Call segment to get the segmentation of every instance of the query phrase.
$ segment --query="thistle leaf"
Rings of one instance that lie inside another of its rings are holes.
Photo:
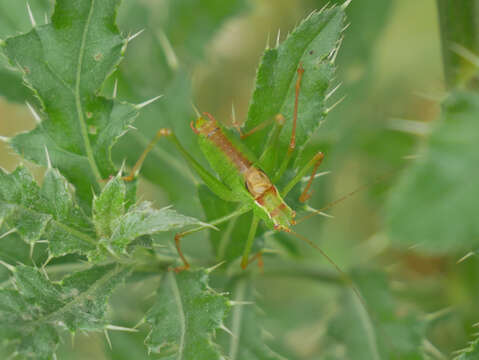
[[[79,272],[65,278],[60,282],[51,282],[39,269],[23,265],[11,268],[16,289],[0,289],[0,335],[3,340],[15,343],[15,351],[29,359],[50,359],[54,354],[59,343],[60,331],[67,330],[73,333],[79,330],[88,331],[104,329],[106,324],[105,316],[108,298],[113,291],[124,279],[128,273],[126,269],[113,265],[94,267],[85,271]]]
[[[477,248],[479,241],[479,224],[477,220],[477,200],[479,196],[479,189],[474,180],[479,174],[479,154],[476,149],[479,142],[479,124],[477,120],[479,113],[479,96],[473,93],[455,92],[443,104],[441,118],[436,124],[428,140],[428,145],[419,150],[419,156],[417,162],[409,168],[391,192],[388,217],[390,235],[393,240],[405,246],[420,244],[417,250],[430,252],[469,251]]]
[[[21,0],[14,1],[6,0],[0,0],[0,39],[4,39],[8,36],[15,35],[30,30],[32,26],[27,9],[27,0]],[[23,85],[22,80],[21,72],[8,65],[8,62],[2,52],[2,48],[0,46],[0,96],[4,96],[8,100],[23,103],[27,100],[32,101],[32,93],[28,88]],[[45,13],[50,12],[51,4],[48,0],[41,0],[37,1],[30,1],[31,12],[33,17],[38,19],[43,18]]]
[[[291,136],[294,104],[295,100],[295,87],[297,79],[297,70],[301,63],[305,71],[303,75],[299,100],[296,140],[297,145],[300,149],[318,127],[326,112],[325,98],[335,71],[334,60],[345,19],[344,9],[340,6],[327,9],[320,12],[314,12],[307,18],[276,48],[266,49],[257,72],[255,88],[249,107],[248,117],[245,126],[245,133],[266,122],[272,121],[277,114],[281,114],[287,119],[280,135],[280,149],[285,150],[289,143]],[[259,156],[270,126],[247,137],[246,142],[253,151]]]
[[[98,182],[116,172],[110,158],[111,147],[124,132],[137,115],[137,108],[132,105],[108,99],[96,95],[108,75],[112,73],[120,62],[126,42],[120,35],[115,23],[115,18],[119,0],[82,0],[74,2],[63,0],[58,0],[56,4],[51,24],[35,26],[29,33],[6,39],[3,45],[3,49],[11,64],[18,67],[23,73],[24,82],[33,89],[41,104],[41,111],[37,111],[42,121],[34,130],[17,136],[10,142],[14,149],[25,157],[37,163],[46,165],[44,147],[48,148],[52,165],[60,170],[76,188],[76,193],[87,208],[91,205],[92,189],[99,190]]]
[[[2,233],[9,231],[16,231],[22,239],[32,247],[40,240],[47,240],[51,255],[58,256],[70,253],[86,254],[95,249],[96,243],[93,225],[80,209],[75,202],[66,179],[55,169],[48,169],[41,189],[36,183],[32,176],[24,167],[20,166],[13,172],[9,174],[0,169],[0,222]]]
[[[208,287],[208,276],[206,271],[200,270],[195,272],[185,271],[179,274],[168,273],[163,284],[159,289],[155,303],[146,316],[147,322],[151,325],[151,330],[146,340],[149,350],[164,355],[164,360],[186,360],[190,359],[205,360],[217,360],[222,359],[218,346],[212,342],[215,332],[221,325],[229,309],[227,298]]]
[[[124,252],[128,244],[140,236],[151,235],[156,233],[169,231],[181,228],[190,225],[207,225],[202,222],[194,218],[183,215],[169,208],[157,209],[152,208],[150,202],[144,202],[136,206],[131,207],[129,211],[123,215],[115,219],[112,223],[112,234],[108,242],[112,246],[115,251]]]
[[[109,237],[112,233],[112,222],[124,214],[125,210],[126,190],[126,186],[119,176],[118,176],[107,183],[99,197],[94,199],[93,208],[93,217],[98,237]]]
[[[144,202],[127,208],[129,197],[125,183],[119,175],[109,181],[102,191],[98,198],[94,199],[93,210],[93,220],[100,243],[111,252],[126,254],[128,245],[141,236],[174,230],[190,225],[207,225],[197,219],[180,214],[170,208],[156,209],[152,208],[150,202]]]

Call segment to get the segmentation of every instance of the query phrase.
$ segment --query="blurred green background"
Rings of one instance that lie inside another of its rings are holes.
[[[354,0],[347,11],[349,24],[338,59],[337,81],[343,83],[335,98],[347,97],[327,118],[313,142],[327,154],[321,170],[332,172],[315,182],[312,205],[318,208],[383,175],[389,175],[386,179],[349,198],[328,211],[334,218],[314,217],[296,229],[315,242],[344,269],[371,269],[384,275],[396,302],[394,313],[398,316],[411,312],[428,321],[423,345],[432,359],[447,359],[454,350],[464,347],[474,331],[472,325],[478,321],[479,267],[477,255],[457,264],[467,251],[460,250],[446,254],[433,254],[420,246],[407,248],[394,246],[385,230],[386,204],[398,176],[413,162],[431,124],[439,117],[441,100],[445,95],[437,10],[435,0]],[[114,78],[118,78],[118,98],[137,104],[162,93],[165,97],[143,111],[136,123],[137,130],[128,134],[113,151],[118,162],[133,163],[154,131],[163,126],[171,126],[189,149],[195,150],[194,136],[188,126],[193,116],[191,103],[229,124],[233,102],[238,119],[245,119],[259,59],[267,41],[274,44],[279,28],[281,40],[306,14],[325,5],[323,0],[178,1],[124,0],[119,15],[119,26],[123,32],[132,34],[145,29],[129,46],[120,68],[102,91],[111,94]],[[315,272],[317,268],[333,272],[318,253],[293,241],[303,256],[266,256],[265,274],[254,274],[254,283],[264,315],[261,322],[270,334],[269,345],[288,359],[365,358],[352,356],[326,328],[330,318],[343,314],[344,308],[338,304],[340,287],[327,283],[323,272]],[[140,185],[142,197],[153,201],[157,207],[172,204],[186,214],[202,218],[194,177],[169,143],[163,141],[147,160]],[[77,338],[73,346],[66,340],[59,359],[136,359],[147,358],[142,342],[145,334],[111,334],[113,351],[109,350],[102,335]],[[1,87],[7,97],[0,97],[0,136],[10,136],[34,127],[35,123],[23,101],[28,95],[14,89],[16,78],[10,82],[0,74]],[[136,301],[151,292],[156,284],[144,282],[117,292],[113,300],[115,323],[131,324],[147,306]],[[30,28],[24,0],[0,0],[0,38],[16,34]],[[196,259],[211,259],[206,233],[184,241],[185,252]],[[11,171],[22,159],[0,142],[0,166]],[[30,0],[37,22],[51,12],[51,2]],[[41,179],[42,169],[27,163]],[[344,326],[353,328],[355,319],[350,317]],[[274,243],[268,244],[275,249],[285,252]]]

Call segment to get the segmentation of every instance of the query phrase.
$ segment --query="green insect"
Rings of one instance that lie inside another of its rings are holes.
[[[208,222],[212,225],[218,225],[251,211],[253,215],[240,266],[244,269],[256,258],[262,264],[261,251],[250,256],[260,220],[262,220],[269,229],[294,234],[316,248],[343,274],[337,266],[322,250],[309,240],[293,232],[290,228],[296,224],[295,218],[296,213],[283,199],[304,176],[311,172],[308,183],[298,199],[304,203],[311,195],[310,187],[324,156],[320,151],[280,190],[273,183],[283,176],[290,162],[296,147],[296,131],[301,84],[304,72],[301,63],[297,69],[297,77],[295,85],[295,97],[292,124],[289,145],[277,170],[268,175],[263,169],[263,165],[277,148],[278,140],[286,120],[280,113],[272,121],[264,123],[243,134],[237,125],[239,136],[227,135],[226,129],[208,113],[198,117],[196,121],[190,124],[192,129],[198,137],[199,146],[209,163],[220,179],[214,176],[201,166],[185,149],[171,130],[164,128],[159,130],[140,157],[125,180],[132,180],[140,169],[147,155],[161,138],[165,137],[172,141],[189,164],[211,191],[224,201],[240,203],[238,209],[227,215]],[[241,140],[261,130],[267,126],[273,126],[261,156],[257,159],[248,153],[248,150]],[[208,228],[201,226],[175,235],[175,244],[183,265],[174,269],[178,271],[187,270],[190,266],[181,250],[180,241],[184,236]]]

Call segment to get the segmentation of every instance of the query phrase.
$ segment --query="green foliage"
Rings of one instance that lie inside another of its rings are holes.
[[[475,340],[475,341],[471,343],[469,347],[461,351],[461,354],[454,359],[456,360],[473,360],[478,358],[479,356],[479,340]]]
[[[384,274],[376,271],[365,271],[357,274],[354,278],[359,287],[368,307],[366,311],[359,302],[358,298],[351,293],[342,298],[341,312],[331,319],[328,328],[328,335],[334,340],[330,346],[334,347],[343,346],[349,358],[360,359],[390,359],[419,360],[423,359],[422,342],[425,337],[426,323],[416,315],[408,313],[397,315],[397,306]]]
[[[177,275],[170,273],[166,275],[165,284],[161,286],[155,300],[155,303],[145,318],[152,329],[147,338],[146,343],[150,351],[165,354],[165,359],[185,359],[214,360],[222,358],[219,348],[212,341],[215,333],[222,325],[230,306],[226,297],[213,291],[208,285],[208,273],[202,269],[192,272],[183,272]]]
[[[1,15],[0,24],[0,40],[19,33],[28,31],[31,27],[30,19],[27,13],[27,0],[12,1],[6,0],[0,0],[0,11]],[[6,97],[9,101],[23,102],[27,99],[31,100],[32,94],[30,90],[22,84],[21,72],[9,66],[7,60],[3,54],[3,50],[0,46],[0,84],[8,84],[8,86],[0,86],[0,95]],[[40,0],[30,3],[32,15],[36,15],[38,19],[43,18],[44,14],[48,13],[51,6],[48,0]]]
[[[231,322],[229,326],[232,330],[233,334],[229,339],[228,350],[229,360],[282,360],[284,358],[275,353],[266,345],[260,320],[262,315],[259,308],[254,303],[253,289],[250,281],[246,279],[242,279],[237,281],[232,291],[234,301],[240,304],[243,303],[247,305],[235,306],[232,311]]]
[[[475,20],[479,10],[479,2],[476,0],[460,0],[456,1],[448,0],[437,0],[441,34],[442,48],[442,52],[444,64],[444,70],[447,86],[452,89],[465,85],[468,86],[470,82],[477,82],[477,66],[469,57],[479,51],[479,34],[476,21]],[[477,85],[473,83],[473,87],[477,89]]]
[[[389,10],[408,2],[353,1],[348,9],[341,2],[314,13],[307,6],[323,7],[326,1],[264,1],[247,14],[247,0],[31,0],[32,25],[25,0],[0,0],[0,94],[9,101],[28,102],[37,121],[36,128],[6,140],[17,153],[46,170],[21,165],[11,172],[0,170],[0,358],[76,360],[84,358],[245,360],[320,359],[442,359],[473,335],[469,325],[477,322],[477,226],[475,216],[479,100],[475,93],[455,92],[444,102],[442,118],[435,124],[414,165],[406,168],[388,203],[388,235],[380,228],[382,197],[359,196],[368,199],[363,205],[341,214],[319,232],[324,220],[301,223],[298,232],[320,245],[344,269],[354,265],[359,270],[350,272],[367,306],[365,308],[341,274],[321,268],[318,252],[307,251],[289,234],[259,228],[254,239],[253,253],[264,248],[265,267],[260,272],[253,264],[246,272],[239,271],[237,259],[246,247],[252,214],[247,213],[215,227],[166,206],[211,222],[238,210],[238,204],[220,200],[201,183],[166,140],[155,147],[140,173],[155,185],[154,193],[148,193],[151,184],[125,180],[123,164],[132,164],[159,127],[169,127],[200,164],[207,163],[188,124],[195,115],[191,103],[203,110],[211,111],[219,118],[229,119],[230,104],[221,93],[226,83],[239,89],[239,114],[247,114],[243,132],[267,125],[260,131],[242,140],[233,131],[227,133],[261,168],[273,175],[285,157],[291,133],[298,66],[305,67],[299,100],[297,149],[277,185],[280,191],[317,149],[328,154],[322,168],[333,169],[335,187],[348,191],[364,183],[361,173],[377,174],[372,158],[396,167],[417,141],[406,134],[397,135],[382,122],[393,111],[408,113],[412,105],[398,96],[404,80],[383,80],[384,60],[375,63],[378,51],[374,43],[388,43],[386,35],[394,32],[394,25],[385,29]],[[282,33],[288,21],[310,14],[273,48],[265,50],[256,77],[248,111],[244,93],[253,82],[253,70],[240,67],[239,62],[251,57],[253,63],[260,48],[253,40],[277,25],[273,17],[284,11]],[[171,241],[175,232],[210,228],[211,249],[198,237],[182,242],[193,270],[176,273],[168,270],[180,260]],[[313,135],[339,96],[332,93],[340,81],[346,86],[350,101],[332,122]],[[287,118],[276,145],[263,154],[277,113]],[[287,204],[299,211],[309,209],[296,199],[308,179],[300,180],[287,197]],[[310,202],[319,208],[325,203],[330,181],[321,177],[318,196]],[[456,359],[467,360],[477,357],[477,340]],[[14,123],[17,107],[5,116],[0,102],[0,125]],[[339,54],[346,13],[352,23],[342,52]],[[416,75],[398,58],[401,79]],[[137,104],[161,94],[165,97],[145,109]],[[421,256],[393,245],[420,245]],[[470,22],[464,22],[462,32],[474,39]],[[364,128],[364,120],[372,117],[382,121]],[[228,263],[213,271],[197,267]],[[216,108],[202,109],[203,101],[217,103]],[[224,78],[217,84],[211,81],[213,71]],[[228,75],[227,65],[231,61],[237,76]],[[467,264],[455,264],[468,251]],[[374,83],[378,72],[386,85]],[[133,41],[130,34],[147,29]],[[366,270],[374,260],[378,270]],[[75,335],[75,345],[63,339]],[[223,180],[236,174],[217,174]],[[233,180],[243,187],[242,177]]]
[[[391,193],[388,218],[391,237],[400,244],[407,246],[420,244],[418,251],[439,252],[473,250],[478,248],[479,225],[475,211],[477,199],[479,195],[477,186],[471,179],[475,178],[479,159],[478,153],[474,150],[479,141],[479,135],[477,117],[479,113],[479,97],[474,93],[457,92],[451,94],[442,106],[443,112],[440,120],[436,123],[428,140],[428,145],[420,150],[418,160],[402,177]],[[401,200],[405,198],[410,200],[406,203]]]
[[[137,109],[131,105],[96,95],[106,77],[113,71],[121,59],[126,42],[120,35],[114,22],[119,0],[100,1],[90,0],[73,4],[67,1],[57,2],[51,24],[34,27],[29,33],[4,40],[3,49],[11,64],[18,67],[22,72],[25,83],[34,90],[41,104],[38,116],[43,119],[40,125],[30,132],[18,135],[11,140],[11,146],[18,152],[30,160],[46,165],[44,149],[48,149],[52,165],[60,170],[77,189],[77,194],[84,202],[89,203],[92,194],[91,189],[99,190],[98,182],[116,172],[109,156],[111,148],[116,141],[127,129],[137,115]]]
[[[297,146],[301,148],[312,135],[319,125],[326,112],[325,99],[334,74],[334,63],[339,46],[339,40],[344,24],[345,17],[342,7],[335,7],[313,13],[299,25],[283,43],[276,48],[266,50],[259,66],[257,74],[255,88],[250,105],[245,128],[246,132],[265,122],[270,121],[278,114],[282,114],[287,120],[280,135],[280,149],[284,152],[290,140],[292,125],[295,96],[296,73],[300,63],[304,67],[305,75],[301,87],[301,94],[299,102],[297,133]],[[245,139],[248,146],[259,156],[263,139],[267,137],[267,130],[262,130]]]
[[[59,256],[70,253],[86,254],[95,249],[95,240],[93,224],[83,213],[76,204],[65,178],[56,169],[48,169],[42,187],[39,187],[29,172],[23,167],[19,167],[9,175],[0,169],[0,222],[4,231],[13,231],[19,234],[22,239],[33,248],[39,240],[47,239],[50,252],[53,256]]]
[[[22,265],[14,267],[8,266],[12,272],[15,287],[0,289],[0,320],[2,324],[0,331],[2,340],[15,343],[15,352],[25,358],[34,359],[51,359],[60,341],[59,331],[66,329],[73,334],[79,330],[91,331],[104,329],[107,324],[105,317],[108,298],[115,287],[122,282],[127,274],[128,270],[115,265],[93,267],[89,269],[64,278],[61,282],[51,282],[40,269]]]
[[[38,185],[28,170],[21,166],[11,173],[0,170],[0,224],[2,245],[10,244],[11,240],[23,240],[28,252],[17,259],[36,259],[40,244],[47,243],[49,256],[42,268],[20,264],[14,265],[1,261],[13,274],[11,281],[4,282],[0,290],[0,316],[3,345],[12,353],[24,358],[51,359],[59,345],[62,329],[70,332],[103,330],[108,328],[105,315],[109,294],[138,266],[166,268],[161,260],[151,262],[152,235],[193,225],[210,226],[193,218],[179,214],[170,208],[154,209],[149,202],[138,202],[136,198],[136,181],[126,183],[120,175],[104,181],[117,170],[110,159],[111,148],[136,117],[139,107],[97,95],[105,80],[118,66],[126,45],[114,22],[119,1],[82,0],[78,2],[57,1],[51,24],[36,26],[29,33],[9,38],[2,42],[2,48],[12,66],[17,66],[23,73],[23,80],[34,92],[41,106],[34,113],[39,123],[35,129],[9,140],[9,144],[28,159],[48,166],[42,184]],[[74,262],[68,265],[75,269],[75,259],[101,263],[87,270],[68,273],[59,281],[51,281],[47,275],[51,264],[62,266],[64,258]],[[215,299],[214,292],[206,287],[206,273],[202,273],[202,285],[194,295],[202,299]],[[143,266],[134,249],[138,246],[147,247],[147,264]],[[217,294],[219,298],[227,310],[227,299]],[[194,309],[187,316],[195,315],[199,309]],[[204,322],[211,320],[205,312]],[[134,242],[141,237],[147,241]],[[180,289],[188,296],[188,289]],[[151,337],[159,336],[152,330]],[[64,257],[73,254],[80,257]]]

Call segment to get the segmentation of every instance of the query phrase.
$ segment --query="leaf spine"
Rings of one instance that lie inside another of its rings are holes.
[[[475,252],[471,252],[473,251],[469,252],[457,261],[456,264],[458,264],[466,260],[472,256],[476,255],[475,254]]]
[[[139,110],[147,106],[163,97],[165,95],[160,95],[151,99],[139,104],[135,105],[135,107]]]
[[[146,30],[144,29],[141,30],[132,35],[127,38],[127,41],[130,42],[140,35]]]
[[[52,165],[49,153],[46,145],[44,145],[45,154],[46,158],[47,167],[48,169],[52,169]]]
[[[27,100],[26,104],[33,116],[37,124],[40,124],[41,122],[41,117],[39,115],[30,103]]]
[[[118,90],[118,78],[116,78],[114,84],[112,96],[113,99],[116,99],[117,98]]]
[[[346,96],[346,95],[341,98],[335,103],[324,111],[326,112],[324,113],[328,114],[336,107],[342,102],[345,100]]]
[[[9,230],[8,231],[1,235],[0,234],[0,239],[1,239],[17,231],[17,228],[13,228]],[[3,219],[1,219],[2,221],[0,222],[0,226],[3,221]]]
[[[36,22],[35,20],[29,4],[27,1],[26,5],[29,18],[31,23],[33,27],[36,27]]]
[[[345,9],[351,4],[352,0],[346,0],[341,6],[342,9]]]
[[[326,101],[339,89],[342,84],[342,82],[340,82],[337,86],[332,89],[329,93],[327,93],[324,99],[324,101]]]
[[[161,30],[157,33],[158,41],[159,41],[165,53],[166,59],[168,64],[172,70],[177,70],[179,66],[179,63],[178,58],[175,52],[171,43],[165,33]]]

